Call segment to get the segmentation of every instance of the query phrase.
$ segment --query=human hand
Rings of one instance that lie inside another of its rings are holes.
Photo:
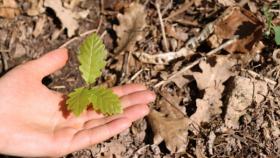
[[[49,53],[38,59],[28,62],[17,67],[9,72],[0,79],[0,120],[1,124],[0,131],[0,153],[4,154],[20,156],[37,157],[48,156],[55,157],[63,155],[86,147],[103,141],[119,133],[130,126],[132,122],[146,115],[149,110],[147,104],[155,99],[155,94],[148,90],[144,86],[135,84],[127,85],[113,88],[113,91],[120,97],[122,105],[124,109],[124,113],[117,116],[106,117],[91,110],[85,112],[78,117],[76,117],[72,114],[65,118],[62,110],[65,105],[62,105],[63,101],[63,94],[50,90],[41,83],[43,77],[52,73],[64,66],[68,57],[66,49],[60,49]]]

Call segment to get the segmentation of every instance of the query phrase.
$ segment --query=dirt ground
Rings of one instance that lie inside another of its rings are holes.
[[[46,77],[43,81],[49,88],[67,94],[83,84],[78,68],[79,64],[76,55],[80,44],[87,35],[93,32],[103,35],[103,40],[109,52],[106,68],[96,84],[101,84],[108,87],[130,83],[143,83],[158,94],[156,102],[150,105],[151,109],[149,116],[134,123],[131,128],[107,141],[65,156],[71,158],[126,158],[130,157],[151,158],[195,157],[199,158],[214,157],[248,157],[275,158],[280,156],[280,89],[279,85],[280,65],[280,50],[274,38],[275,31],[268,25],[280,26],[280,0],[274,0],[134,0],[61,0],[61,4],[57,0],[57,5],[71,13],[66,17],[61,14],[59,9],[43,0],[16,0],[16,5],[8,6],[9,14],[1,12],[1,8],[5,8],[4,0],[0,0],[0,32],[0,74],[4,74],[14,67],[29,60],[34,59],[51,50],[64,46],[69,49],[70,57],[66,67],[52,75]],[[224,44],[230,42],[228,46]]]

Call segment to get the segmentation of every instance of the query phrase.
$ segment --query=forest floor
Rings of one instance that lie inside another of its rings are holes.
[[[70,57],[66,67],[44,79],[44,83],[51,89],[67,94],[83,84],[78,69],[77,53],[79,46],[85,37],[94,32],[102,35],[105,45],[109,52],[106,69],[96,83],[109,87],[130,83],[142,83],[157,93],[157,100],[150,105],[151,111],[148,117],[135,122],[131,128],[107,141],[65,156],[76,158],[122,158],[139,157],[143,158],[194,157],[201,158],[212,157],[216,158],[223,157],[252,157],[271,158],[280,157],[280,46],[280,5],[280,0],[129,0],[54,0],[8,0],[0,0],[0,74],[4,74],[10,69],[26,61],[40,57],[44,53],[64,46],[69,49]]]

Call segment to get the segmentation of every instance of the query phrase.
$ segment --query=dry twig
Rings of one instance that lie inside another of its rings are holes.
[[[69,40],[65,43],[58,48],[65,48],[66,47],[73,42],[81,38],[82,37],[86,36],[92,33],[97,32],[97,29],[93,29],[93,30],[86,31],[86,32],[82,34],[77,37],[75,37]]]
[[[182,7],[177,10],[171,14],[165,19],[168,20],[184,12],[190,8],[194,3],[194,0],[189,1],[191,2],[187,1],[185,2]]]
[[[168,4],[162,12],[162,16],[164,16],[167,12],[167,10],[172,8],[173,4],[173,0],[170,0],[169,4]]]
[[[251,76],[254,78],[258,78],[268,83],[269,84],[273,85],[271,86],[276,86],[277,84],[277,82],[268,78],[265,77],[251,70],[243,69],[241,70],[245,72],[246,72]]]
[[[144,70],[145,69],[140,69],[139,71],[135,73],[127,83],[130,83],[138,77]]]
[[[161,10],[160,12],[160,7],[159,3],[157,3],[155,4],[159,18],[160,23],[161,27],[161,29],[163,37],[165,49],[167,51],[169,51],[168,42],[167,41],[165,29],[164,24],[162,17]]]

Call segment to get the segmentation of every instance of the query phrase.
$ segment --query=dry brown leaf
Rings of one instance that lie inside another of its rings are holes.
[[[167,149],[171,151],[172,153],[181,152],[185,151],[188,143],[188,139],[187,137],[188,133],[189,119],[185,117],[184,116],[179,110],[173,107],[168,102],[164,101],[165,102],[162,102],[161,106],[166,106],[164,107],[163,108],[164,113],[153,110],[152,110],[148,116],[148,119],[154,133],[154,143],[157,144],[161,143],[162,141],[166,141],[165,142]]]
[[[214,29],[214,34],[216,41],[220,44],[225,40],[231,39],[234,35],[239,35],[239,40],[233,44],[225,48],[229,53],[236,54],[233,56],[235,56],[240,59],[245,63],[247,63],[252,60],[256,53],[252,51],[255,45],[257,45],[260,40],[262,37],[262,33],[263,23],[251,12],[238,6],[233,6],[235,7],[231,7],[225,11],[221,17],[215,22]]]
[[[99,154],[100,158],[122,158],[122,154],[125,153],[126,149],[125,145],[120,142],[114,141],[107,143],[109,151],[105,152],[104,156],[100,155]]]
[[[2,7],[4,8],[0,8],[0,17],[10,18],[11,19],[19,15],[20,13],[18,9],[14,8],[8,8]]]
[[[9,18],[13,18],[19,15],[20,13],[20,11],[17,5],[17,2],[14,0],[3,0],[3,4],[0,4],[0,17]]]
[[[218,56],[210,58],[209,58],[208,62],[204,61],[201,61],[199,65],[199,66],[202,70],[202,73],[198,72],[194,72],[193,75],[197,83],[199,89],[202,90],[209,88],[212,88],[221,89],[221,91],[223,91],[223,87],[222,83],[226,81],[229,77],[233,75],[232,71],[230,70],[232,67],[236,62],[232,59],[229,58],[225,56]],[[213,63],[216,65],[212,66],[211,67],[211,63]]]
[[[85,1],[83,0],[65,0],[63,4],[64,7],[68,9],[72,9],[71,10],[75,8],[81,1]]]
[[[26,53],[27,55],[27,50],[26,49],[22,44],[18,43],[16,43],[16,45],[13,51],[12,57],[13,55],[14,58],[18,58],[24,56]]]
[[[143,39],[144,38],[143,29],[145,28],[146,24],[146,14],[144,6],[140,4],[136,3],[131,3],[128,8],[125,9],[125,14],[118,14],[119,25],[114,25],[114,30],[115,30],[118,37],[117,41],[118,45],[118,46],[115,51],[116,52],[128,51],[132,51],[133,48],[136,42]]]
[[[3,0],[3,5],[4,7],[17,8],[18,6],[16,1],[14,0]]]
[[[233,74],[230,70],[233,65],[235,65],[235,61],[228,58],[229,57],[221,56],[217,56],[216,58],[210,59],[212,63],[216,64],[213,66],[205,61],[201,61],[199,65],[202,70],[202,73],[196,72],[192,73],[197,83],[198,88],[205,91],[204,95],[202,99],[197,99],[196,102],[197,109],[195,113],[189,118],[196,123],[194,126],[198,126],[201,122],[206,122],[210,121],[211,117],[212,117],[221,113],[222,111],[221,112],[222,101],[221,101],[223,90],[224,92],[224,87],[223,83],[229,79]]]
[[[220,100],[222,96],[220,90],[218,90],[214,88],[208,88],[205,93],[203,99],[197,99],[196,102],[197,109],[195,113],[189,118],[197,124],[195,126],[199,125],[202,122],[209,122],[211,118],[212,117],[216,115],[221,114],[222,110],[221,112],[222,101]]]
[[[247,107],[251,105],[254,100],[257,104],[258,104],[264,100],[268,92],[268,87],[266,82],[262,81],[255,80],[239,76],[238,76],[234,78],[235,79],[231,82],[230,87],[232,89],[228,97],[227,98],[228,106],[227,104],[227,109],[225,117],[225,125],[230,128],[236,129],[239,128],[239,121],[240,117],[246,113],[246,111]]]
[[[280,62],[280,49],[275,49],[273,52],[273,56],[272,57],[274,62],[278,64],[279,66]]]
[[[202,2],[202,0],[193,0],[196,7],[201,6]]]
[[[205,145],[203,144],[201,139],[199,139],[196,141],[196,145],[195,152],[196,158],[207,158],[205,155]]]
[[[63,26],[63,28],[65,28],[67,29],[67,33],[69,37],[72,37],[75,33],[79,26],[77,20],[75,19],[76,15],[75,13],[70,10],[63,7],[62,4],[61,0],[45,0],[44,5],[45,6],[50,8],[53,9],[56,14],[56,15],[60,20]]]
[[[168,25],[167,23],[166,28],[166,32],[167,36],[169,36],[181,41],[186,41],[188,38],[189,37],[187,33],[186,33],[182,30],[178,29],[174,29],[176,28],[172,25]]]
[[[197,124],[195,126],[196,128],[198,124],[199,126],[201,122],[207,122],[209,121],[211,116],[210,115],[209,110],[210,106],[209,106],[208,102],[202,99],[197,99],[196,102],[197,109],[195,113],[189,118]]]
[[[218,0],[218,3],[222,4],[224,6],[232,6],[236,5],[236,2],[233,0]]]
[[[29,2],[30,4],[31,2],[31,9],[30,7],[27,11],[27,15],[32,16],[36,16],[44,12],[45,10],[44,6],[43,8],[44,0],[28,0]]]
[[[249,1],[248,2],[248,6],[251,12],[256,13],[257,13],[258,9],[258,7],[257,7],[255,2]]]
[[[190,78],[184,77],[191,74],[191,72],[190,71],[186,71],[185,73],[171,80],[173,82],[179,87],[183,87],[184,86],[194,80],[193,79],[193,78],[188,77]]]
[[[33,30],[33,35],[35,38],[39,36],[44,30],[45,23],[47,19],[46,16],[40,16],[42,17],[38,17],[40,18],[38,19],[36,24],[35,27],[34,32]]]

